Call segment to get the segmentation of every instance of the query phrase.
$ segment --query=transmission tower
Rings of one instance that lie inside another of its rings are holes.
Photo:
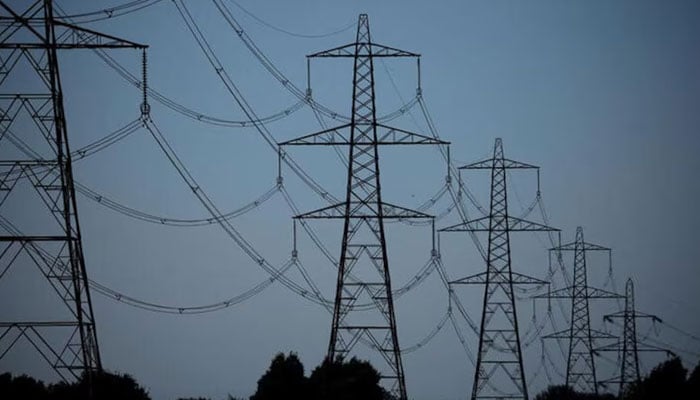
[[[0,360],[19,342],[28,342],[65,382],[86,377],[90,388],[93,373],[102,369],[87,276],[77,210],[63,96],[59,71],[58,50],[118,48],[146,48],[141,45],[73,25],[55,14],[52,0],[18,2],[27,8],[22,9],[0,2],[0,203],[3,211],[0,215],[0,279],[6,278],[11,267],[23,270],[38,268],[37,278],[48,281],[46,296],[55,304],[43,309],[45,315],[38,319],[28,319],[21,306],[16,309],[11,305],[27,305],[36,301],[27,294],[22,298],[12,296],[9,308],[4,307],[0,323]],[[13,197],[20,202],[19,210],[8,208],[13,206]],[[38,195],[29,199],[25,188]],[[60,320],[54,310],[63,310]]]
[[[350,58],[354,60],[352,110],[350,123],[281,143],[281,146],[299,145],[348,146],[347,182],[345,201],[294,217],[298,219],[342,219],[344,223],[330,339],[327,355],[329,359],[344,359],[355,353],[357,342],[367,344],[380,353],[388,368],[388,373],[382,373],[382,379],[388,382],[391,392],[403,400],[407,398],[393,302],[384,223],[384,219],[433,218],[427,214],[384,202],[382,196],[379,174],[379,145],[445,145],[450,143],[377,123],[375,101],[374,62],[375,57],[420,57],[417,54],[377,44],[371,41],[368,15],[360,14],[355,43],[312,54],[307,58]],[[370,311],[360,310],[356,305],[370,303],[376,305]]]
[[[617,377],[601,382],[602,385],[613,384],[619,384],[618,398],[622,398],[632,384],[639,382],[640,376],[639,360],[638,356],[640,352],[664,352],[670,355],[673,354],[671,351],[643,343],[638,340],[636,325],[637,319],[650,319],[652,323],[663,322],[657,316],[638,312],[635,310],[634,289],[634,283],[630,277],[626,284],[625,307],[623,311],[617,313],[604,316],[605,321],[610,321],[614,319],[623,319],[623,324],[622,343],[616,343],[596,349],[595,352],[621,352],[620,374]]]
[[[586,252],[593,251],[602,251],[612,253],[609,248],[585,242],[582,227],[577,227],[575,242],[549,249],[557,253],[558,259],[561,263],[561,252],[574,251],[574,277],[572,286],[554,291],[550,293],[535,297],[554,299],[572,299],[570,328],[569,329],[547,335],[543,338],[550,339],[569,339],[569,345],[566,378],[565,384],[577,391],[588,393],[598,393],[598,388],[596,376],[593,341],[597,339],[616,339],[616,337],[604,332],[592,329],[590,325],[589,299],[616,299],[624,297],[615,293],[589,286],[587,280]]]
[[[506,179],[507,169],[535,169],[539,172],[539,167],[504,158],[502,139],[496,139],[492,158],[463,166],[459,169],[491,171],[490,211],[488,216],[441,229],[445,232],[488,232],[488,252],[486,260],[486,271],[451,282],[453,284],[484,284],[485,288],[476,368],[471,399],[529,399],[524,371],[514,292],[514,285],[528,284],[543,285],[547,282],[511,271],[510,232],[531,231],[559,231],[555,228],[513,217],[508,214]]]

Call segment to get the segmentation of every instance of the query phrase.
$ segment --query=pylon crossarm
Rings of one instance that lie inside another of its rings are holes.
[[[638,343],[634,351],[638,353],[643,352],[649,352],[666,353],[669,355],[675,355],[675,353],[668,349],[643,343]],[[619,342],[597,348],[592,351],[596,354],[603,352],[620,352],[621,346]],[[618,381],[614,383],[619,383]]]
[[[546,335],[541,338],[545,339],[571,339],[571,331],[568,329]],[[618,339],[618,336],[613,335],[608,333],[591,329],[591,333],[590,338],[593,339]]]
[[[573,287],[572,286],[564,288],[555,290],[548,293],[538,295],[532,297],[534,298],[543,298],[558,299],[562,299],[571,298],[573,295]]]
[[[621,344],[619,340],[615,343],[612,343],[604,346],[598,347],[592,350],[594,354],[596,354],[602,352],[619,352],[621,348]]]
[[[519,218],[508,216],[508,229],[511,231],[555,231],[557,232],[561,230],[559,229],[542,224],[530,221],[524,220]]]
[[[590,334],[591,339],[619,339],[619,337],[606,332],[593,329],[591,329],[591,336]]]
[[[497,283],[508,283],[512,282],[514,284],[528,284],[539,285],[548,284],[549,282],[515,272],[511,272],[512,280],[506,278],[508,277],[499,279],[498,276],[501,276],[505,274],[492,274],[497,276],[492,278],[490,282]],[[483,272],[478,274],[477,274],[449,282],[449,284],[486,284],[487,282],[488,272]]]
[[[489,232],[489,223],[490,217],[486,216],[478,219],[468,221],[443,228],[439,229],[439,232],[460,232],[464,231],[483,232]]]
[[[584,242],[583,244],[579,244],[580,247],[579,250],[592,251],[611,251],[611,248],[595,244]],[[549,251],[573,251],[577,250],[577,245],[575,241],[570,243],[559,246],[550,248]]]
[[[0,324],[0,328],[7,328],[12,327],[16,328],[33,327],[31,326],[40,327],[70,327],[79,326],[78,322],[74,321],[20,321],[12,322],[2,321]]]
[[[612,299],[623,298],[624,296],[611,292],[602,289],[587,287],[587,297],[590,299]],[[565,288],[559,289],[551,292],[535,296],[533,298],[553,298],[551,299],[560,298],[558,299],[566,298],[570,298],[574,297],[574,288],[570,286]]]
[[[138,43],[88,29],[64,22],[54,20],[53,25],[64,28],[65,31],[56,33],[57,36],[63,38],[62,42],[58,44],[60,48],[132,48],[143,49],[148,48],[148,45]]]
[[[308,55],[307,58],[316,58],[318,57],[333,58],[343,57],[354,58],[356,55],[360,57],[420,57],[420,54],[410,52],[374,43],[359,42],[357,43],[352,43],[340,46]],[[368,49],[368,51],[356,54],[356,48]]]
[[[492,231],[497,232],[508,231],[512,232],[517,231],[559,231],[559,229],[538,223],[521,219],[519,218],[508,216],[506,224],[494,224],[497,226],[490,226],[491,216],[486,216],[480,218],[461,223],[455,225],[440,229],[439,232],[487,232]]]
[[[121,48],[131,48],[144,49],[149,47],[147,45],[134,42],[67,23],[56,20],[51,21],[56,30],[55,35],[58,40],[55,44],[56,49],[88,49]],[[28,21],[18,16],[15,19],[17,25],[23,25],[31,30],[39,40],[35,42],[22,41],[16,42],[9,41],[15,32],[4,38],[0,44],[0,49],[45,49],[47,40],[43,35],[38,33],[32,26],[33,20]],[[37,27],[45,25],[44,19],[36,19]]]
[[[387,131],[378,132],[378,143],[376,144],[383,145],[415,144],[438,145],[449,145],[450,142],[442,140],[401,129],[377,123],[376,126]]]
[[[434,216],[424,213],[384,202],[381,204],[382,214],[381,218],[394,219],[430,219]],[[347,203],[343,202],[330,206],[322,208],[295,216],[294,219],[342,219],[346,218],[345,212]],[[373,204],[354,201],[349,203],[351,212],[347,217],[353,219],[371,219],[380,218],[375,208],[376,203]]]
[[[76,239],[66,236],[8,236],[2,235],[0,238],[0,242],[63,242]]]
[[[596,288],[588,287],[588,298],[590,299],[594,298],[601,299],[615,299],[624,298],[624,296],[616,293],[601,289]]]
[[[604,318],[605,321],[610,321],[613,319],[621,318],[630,317],[637,319],[647,318],[651,319],[655,322],[663,322],[660,318],[654,315],[639,312],[635,311],[630,315],[626,315],[626,311],[621,311],[616,313],[605,315]]]
[[[295,145],[350,145],[349,132],[340,132],[350,127],[350,123],[339,126],[327,129],[283,142],[277,144],[280,146]]]
[[[492,158],[480,161],[472,163],[459,167],[459,169],[479,170],[482,169],[491,169],[495,166],[502,161],[503,163],[503,168],[510,169],[539,169],[539,167],[537,166],[509,159],[503,159],[501,160],[497,159]]]
[[[549,284],[550,282],[536,278],[526,275],[514,272],[512,272],[512,283],[520,285],[542,285]]]
[[[374,124],[378,131],[376,140],[367,137],[357,138],[351,142],[350,132],[351,122],[340,126],[324,130],[294,139],[279,143],[280,146],[316,145],[321,146],[352,145],[446,145],[451,144],[449,142],[437,139],[409,131],[380,124]],[[356,126],[367,126],[372,123],[364,124],[356,123]]]

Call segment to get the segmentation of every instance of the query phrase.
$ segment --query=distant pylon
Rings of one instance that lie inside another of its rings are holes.
[[[507,169],[539,169],[539,167],[504,158],[502,139],[496,139],[492,158],[464,166],[459,169],[486,169],[491,171],[490,214],[485,217],[441,229],[440,231],[451,232],[467,231],[472,232],[488,232],[488,252],[485,272],[463,278],[449,283],[454,284],[481,284],[485,285],[477,362],[471,399],[529,399],[525,377],[513,286],[521,284],[532,284],[541,285],[547,282],[511,271],[510,232],[521,231],[558,231],[558,229],[513,217],[508,215],[506,176]]]
[[[550,249],[556,252],[559,258],[562,251],[574,251],[574,272],[573,285],[544,295],[536,296],[541,298],[558,299],[567,298],[572,300],[570,325],[569,329],[551,334],[543,337],[549,339],[569,339],[569,346],[565,384],[577,391],[587,393],[598,393],[595,365],[593,340],[598,339],[615,339],[616,337],[606,333],[592,329],[590,324],[589,299],[614,299],[624,297],[618,294],[589,286],[587,282],[586,251],[602,251],[611,252],[609,248],[585,242],[582,227],[578,227],[576,231],[576,238],[574,242]]]
[[[350,123],[281,143],[281,146],[299,145],[348,146],[346,201],[296,216],[297,219],[343,219],[344,223],[328,355],[330,359],[347,358],[353,354],[355,346],[361,341],[379,351],[389,370],[379,368],[382,380],[391,382],[388,389],[401,400],[407,400],[405,381],[396,325],[384,225],[384,219],[433,218],[427,214],[383,202],[380,182],[378,146],[383,145],[404,145],[411,144],[444,145],[449,143],[378,123],[376,116],[374,74],[373,62],[375,57],[420,57],[416,54],[377,44],[371,41],[368,16],[360,14],[355,43],[312,54],[307,58],[328,57],[345,57],[354,59],[352,112]],[[355,307],[364,303],[375,304],[371,309]]]
[[[637,312],[635,306],[634,284],[631,278],[628,278],[626,285],[625,307],[623,311],[616,313],[603,316],[606,321],[619,318],[623,318],[623,338],[622,343],[613,344],[596,349],[595,352],[603,352],[608,351],[621,352],[620,373],[618,377],[601,382],[604,385],[615,383],[619,384],[618,396],[621,400],[624,394],[629,390],[630,386],[640,381],[639,352],[665,352],[668,354],[674,354],[669,350],[639,342],[637,334],[636,323],[636,319],[651,319],[653,323],[662,322],[660,318],[654,315]]]
[[[26,5],[23,10],[0,1],[0,151],[0,237],[0,279],[8,277],[12,266],[25,271],[34,265],[38,270],[37,278],[48,280],[47,291],[59,301],[60,307],[42,306],[43,317],[28,316],[24,306],[33,303],[26,294],[12,299],[17,308],[4,306],[0,320],[0,360],[18,343],[26,341],[51,365],[61,379],[69,381],[85,377],[90,388],[93,373],[102,368],[89,289],[77,210],[71,160],[57,50],[72,49],[125,48],[146,48],[144,46],[76,26],[55,15],[52,0],[30,2],[18,2]],[[22,197],[18,194],[24,188],[32,188],[37,198]],[[15,205],[11,198],[22,204],[20,211],[7,209]],[[63,315],[58,315],[55,310],[64,310]],[[13,289],[5,286],[1,290]]]

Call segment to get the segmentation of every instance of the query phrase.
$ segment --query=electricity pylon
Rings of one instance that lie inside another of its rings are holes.
[[[592,393],[598,393],[598,389],[595,366],[593,343],[595,339],[617,339],[613,335],[592,329],[590,324],[589,299],[616,299],[624,297],[618,294],[589,286],[587,280],[586,253],[592,251],[602,251],[610,253],[612,249],[585,242],[582,227],[577,227],[575,241],[571,243],[552,248],[550,251],[556,251],[559,262],[563,251],[574,251],[574,274],[572,286],[561,289],[535,297],[554,299],[572,299],[570,328],[544,336],[545,339],[569,339],[569,345],[566,378],[566,385],[579,392]]]
[[[77,210],[62,87],[59,71],[58,50],[116,48],[146,48],[141,45],[73,25],[55,14],[52,0],[29,1],[21,11],[0,1],[0,140],[0,208],[0,279],[6,278],[11,267],[26,269],[34,265],[39,271],[37,277],[48,281],[52,299],[60,306],[42,307],[43,317],[29,320],[22,306],[35,302],[28,295],[12,297],[10,307],[4,306],[0,324],[0,360],[18,343],[26,341],[42,356],[65,382],[85,377],[90,388],[93,373],[102,368],[89,289]],[[30,198],[21,189],[31,188],[38,196]],[[61,308],[66,317],[57,317]],[[21,204],[12,204],[12,197]],[[12,288],[5,286],[3,292]]]
[[[420,57],[417,54],[377,44],[371,41],[368,16],[362,13],[359,18],[355,43],[312,54],[307,58],[325,58],[344,57],[354,59],[352,112],[350,123],[281,143],[281,146],[299,145],[348,146],[347,183],[345,201],[296,216],[295,219],[343,219],[344,223],[330,339],[327,356],[332,360],[346,358],[352,354],[357,343],[361,341],[380,352],[390,371],[381,375],[382,379],[390,382],[390,391],[402,400],[407,400],[405,381],[398,339],[384,224],[384,219],[433,218],[427,214],[384,202],[382,196],[379,174],[379,145],[445,145],[450,143],[377,123],[375,102],[374,63],[375,57]],[[364,302],[376,305],[368,312],[354,307]]]
[[[511,264],[510,232],[531,231],[558,231],[558,229],[508,215],[506,175],[507,169],[535,169],[539,172],[539,167],[504,158],[502,139],[496,139],[492,158],[460,167],[462,169],[491,171],[490,211],[488,216],[441,229],[440,232],[488,232],[488,252],[486,260],[486,271],[451,282],[451,284],[481,284],[485,285],[477,361],[471,399],[529,399],[524,371],[513,285],[529,284],[542,285],[547,282],[512,271]]]
[[[643,343],[638,340],[636,325],[637,319],[650,319],[653,323],[662,322],[660,318],[654,315],[637,312],[635,308],[634,291],[634,284],[631,278],[628,278],[626,285],[625,307],[623,311],[617,313],[605,315],[604,318],[607,322],[616,319],[623,319],[623,324],[622,343],[616,343],[596,349],[595,352],[617,352],[621,353],[620,373],[617,377],[600,382],[602,385],[613,384],[619,384],[618,398],[622,399],[632,385],[640,381],[639,352],[664,352],[670,355],[673,354],[670,350],[661,348]]]

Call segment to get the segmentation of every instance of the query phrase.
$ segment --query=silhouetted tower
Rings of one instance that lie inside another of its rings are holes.
[[[539,185],[539,167],[511,160],[505,158],[501,139],[496,139],[492,158],[460,167],[460,169],[485,169],[491,171],[490,214],[485,217],[441,229],[441,231],[452,232],[464,231],[473,232],[488,232],[488,252],[486,262],[486,272],[470,276],[451,282],[455,284],[484,284],[485,288],[476,368],[471,399],[528,399],[528,394],[524,371],[513,285],[526,284],[543,285],[547,282],[511,271],[510,232],[527,231],[558,231],[558,229],[513,217],[508,214],[506,176],[507,169],[537,169]]]
[[[577,391],[588,393],[598,393],[597,385],[593,343],[595,339],[615,339],[616,337],[606,333],[592,329],[590,322],[589,299],[614,299],[624,297],[618,294],[589,286],[587,280],[586,252],[593,251],[599,251],[612,252],[609,248],[585,242],[582,227],[577,227],[575,242],[550,249],[560,257],[560,252],[569,251],[574,251],[574,274],[572,286],[554,291],[545,295],[537,296],[541,298],[560,299],[564,298],[572,300],[570,325],[569,329],[551,334],[544,337],[550,339],[569,339],[569,345],[566,378],[565,384]]]
[[[328,356],[332,359],[351,357],[357,344],[361,341],[379,351],[388,365],[389,373],[382,372],[382,379],[391,382],[389,389],[402,400],[407,398],[393,302],[384,224],[384,219],[433,218],[427,214],[383,202],[379,174],[379,146],[417,144],[443,145],[448,143],[425,136],[380,124],[376,118],[374,74],[373,62],[375,57],[419,57],[419,55],[371,42],[368,15],[360,14],[355,43],[312,54],[307,58],[328,57],[346,57],[354,60],[352,110],[350,123],[282,143],[281,146],[296,145],[348,146],[348,169],[345,201],[297,216],[298,219],[343,219],[344,224]],[[354,306],[369,302],[377,306],[368,311]]]
[[[625,307],[623,311],[617,313],[604,316],[605,320],[610,321],[613,319],[623,319],[623,338],[622,343],[611,344],[595,350],[597,352],[603,352],[608,351],[621,352],[620,376],[601,382],[601,384],[619,383],[618,397],[621,398],[626,393],[630,386],[640,380],[639,356],[639,352],[665,352],[672,355],[671,351],[639,342],[637,334],[636,323],[636,319],[651,319],[652,323],[663,322],[657,316],[638,312],[635,308],[634,291],[634,284],[631,278],[628,278],[626,285]]]
[[[102,369],[84,258],[76,204],[73,175],[58,60],[58,50],[72,49],[121,48],[146,48],[141,45],[78,27],[55,15],[52,0],[41,0],[21,3],[25,8],[21,10],[0,1],[0,122],[0,277],[7,278],[12,266],[25,271],[33,265],[38,268],[37,278],[46,279],[53,289],[46,297],[54,296],[60,307],[47,307],[42,311],[53,316],[39,318],[25,315],[23,307],[34,302],[24,292],[10,301],[18,306],[4,307],[0,319],[0,360],[19,342],[26,341],[48,362],[64,381],[75,380],[85,373],[89,384],[93,372]],[[26,188],[37,195],[27,196]],[[53,309],[65,311],[61,317]],[[4,291],[13,289],[7,286],[0,288]],[[40,287],[35,281],[31,286]]]

